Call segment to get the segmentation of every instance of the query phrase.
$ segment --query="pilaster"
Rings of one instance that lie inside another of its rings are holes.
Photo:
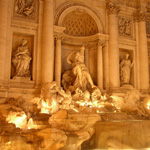
[[[108,43],[109,49],[109,84],[111,85],[109,85],[111,89],[117,88],[120,87],[120,83],[119,68],[119,56],[118,39],[118,20],[117,15],[119,11],[119,7],[112,3],[111,3],[108,1],[106,5],[107,10],[108,14],[108,25],[109,39]]]
[[[63,38],[63,34],[62,33],[59,33],[55,34],[56,43],[55,52],[55,80],[60,87],[61,83],[61,72],[62,65],[61,61],[62,63],[61,56],[61,43]]]
[[[103,90],[103,81],[104,83],[103,78],[103,48],[105,44],[105,42],[104,42],[100,40],[99,39],[98,44],[97,59],[97,84],[101,91]]]
[[[3,81],[4,81],[5,64],[5,58],[6,50],[7,34],[7,29],[8,13],[8,0],[0,0],[0,80]]]
[[[49,82],[53,81],[54,65],[54,46],[53,29],[53,0],[44,0],[43,18],[43,26],[42,43],[42,54],[41,52],[42,58],[42,63],[41,68],[42,66],[42,74],[41,76],[43,84],[45,82]]]
[[[137,22],[138,26],[138,46],[139,50],[138,48],[139,59],[138,57],[139,65],[140,81],[140,90],[148,90],[149,88],[149,70],[148,55],[147,40],[146,27],[146,23],[147,15],[145,11],[138,10],[134,15],[135,22]]]

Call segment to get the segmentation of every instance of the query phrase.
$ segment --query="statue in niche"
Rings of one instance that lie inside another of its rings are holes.
[[[30,71],[30,63],[32,58],[31,57],[28,46],[27,47],[27,43],[28,41],[24,39],[23,38],[21,45],[13,52],[12,57],[12,62],[15,68],[15,76],[18,77],[29,77],[31,76]]]
[[[127,84],[129,84],[130,80],[130,75],[131,69],[133,66],[133,62],[131,62],[130,58],[129,60],[129,55],[130,54],[126,53],[125,58],[121,60],[120,67],[120,77],[121,83],[122,85]]]
[[[81,51],[76,52],[72,52],[67,58],[67,62],[72,65],[72,70],[68,70],[63,74],[62,79],[62,84],[65,90],[69,89],[72,93],[75,93],[76,89],[78,89],[78,88],[83,91],[88,90],[86,89],[91,89],[96,86],[94,85],[91,77],[84,63],[84,52],[85,48],[83,45],[80,50]]]
[[[28,17],[33,17],[34,11],[34,7],[35,3],[34,0],[16,0],[15,12],[21,15],[24,15]]]

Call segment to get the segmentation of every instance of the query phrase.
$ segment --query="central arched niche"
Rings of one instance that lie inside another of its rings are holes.
[[[81,37],[94,35],[98,33],[98,28],[96,23],[93,18],[82,9],[78,9],[76,10],[75,10],[66,15],[62,23],[62,26],[66,27],[65,34],[78,37]]]
[[[81,45],[85,45],[86,48],[85,53],[85,62],[88,69],[95,84],[97,83],[97,42],[99,38],[99,34],[104,34],[104,28],[101,20],[99,16],[93,11],[85,6],[73,6],[69,7],[64,7],[64,9],[60,9],[59,13],[59,9],[56,14],[59,14],[58,20],[55,20],[56,25],[67,28],[64,31],[64,38],[62,44],[62,75],[66,70],[71,69],[71,65],[68,64],[66,60],[67,60],[67,56],[72,52],[77,51],[80,49]]]
[[[73,23],[76,21],[79,21],[83,23],[83,19],[87,24],[88,22],[89,28],[92,25],[94,25],[94,28],[96,32],[95,33],[95,34],[98,33],[104,34],[104,27],[100,16],[95,13],[94,11],[89,8],[88,8],[85,6],[69,6],[71,7],[64,6],[64,7],[57,11],[55,18],[55,23],[56,23],[55,25],[66,27],[71,20],[72,22]],[[59,18],[56,17],[60,16],[59,17]],[[73,24],[69,24],[72,25],[73,25]]]

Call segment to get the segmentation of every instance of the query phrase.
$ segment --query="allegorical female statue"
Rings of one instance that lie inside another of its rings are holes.
[[[120,64],[120,78],[122,86],[124,84],[129,84],[130,80],[130,72],[133,65],[133,64],[129,58],[129,54],[127,52],[124,59],[123,58]]]
[[[29,77],[31,76],[30,71],[30,62],[32,58],[31,58],[28,46],[27,47],[27,43],[28,41],[24,39],[23,38],[22,43],[13,53],[12,58],[12,62],[15,68],[15,76],[18,77]]]

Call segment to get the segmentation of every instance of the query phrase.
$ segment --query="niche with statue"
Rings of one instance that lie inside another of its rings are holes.
[[[33,52],[33,37],[31,36],[26,35],[14,34],[13,37],[12,51],[11,68],[11,78],[17,80],[31,80],[32,78],[32,68]]]
[[[135,61],[134,63],[133,51],[129,50],[121,49],[120,52],[119,68],[120,74],[120,84],[122,87],[129,86],[134,86],[134,65]]]

